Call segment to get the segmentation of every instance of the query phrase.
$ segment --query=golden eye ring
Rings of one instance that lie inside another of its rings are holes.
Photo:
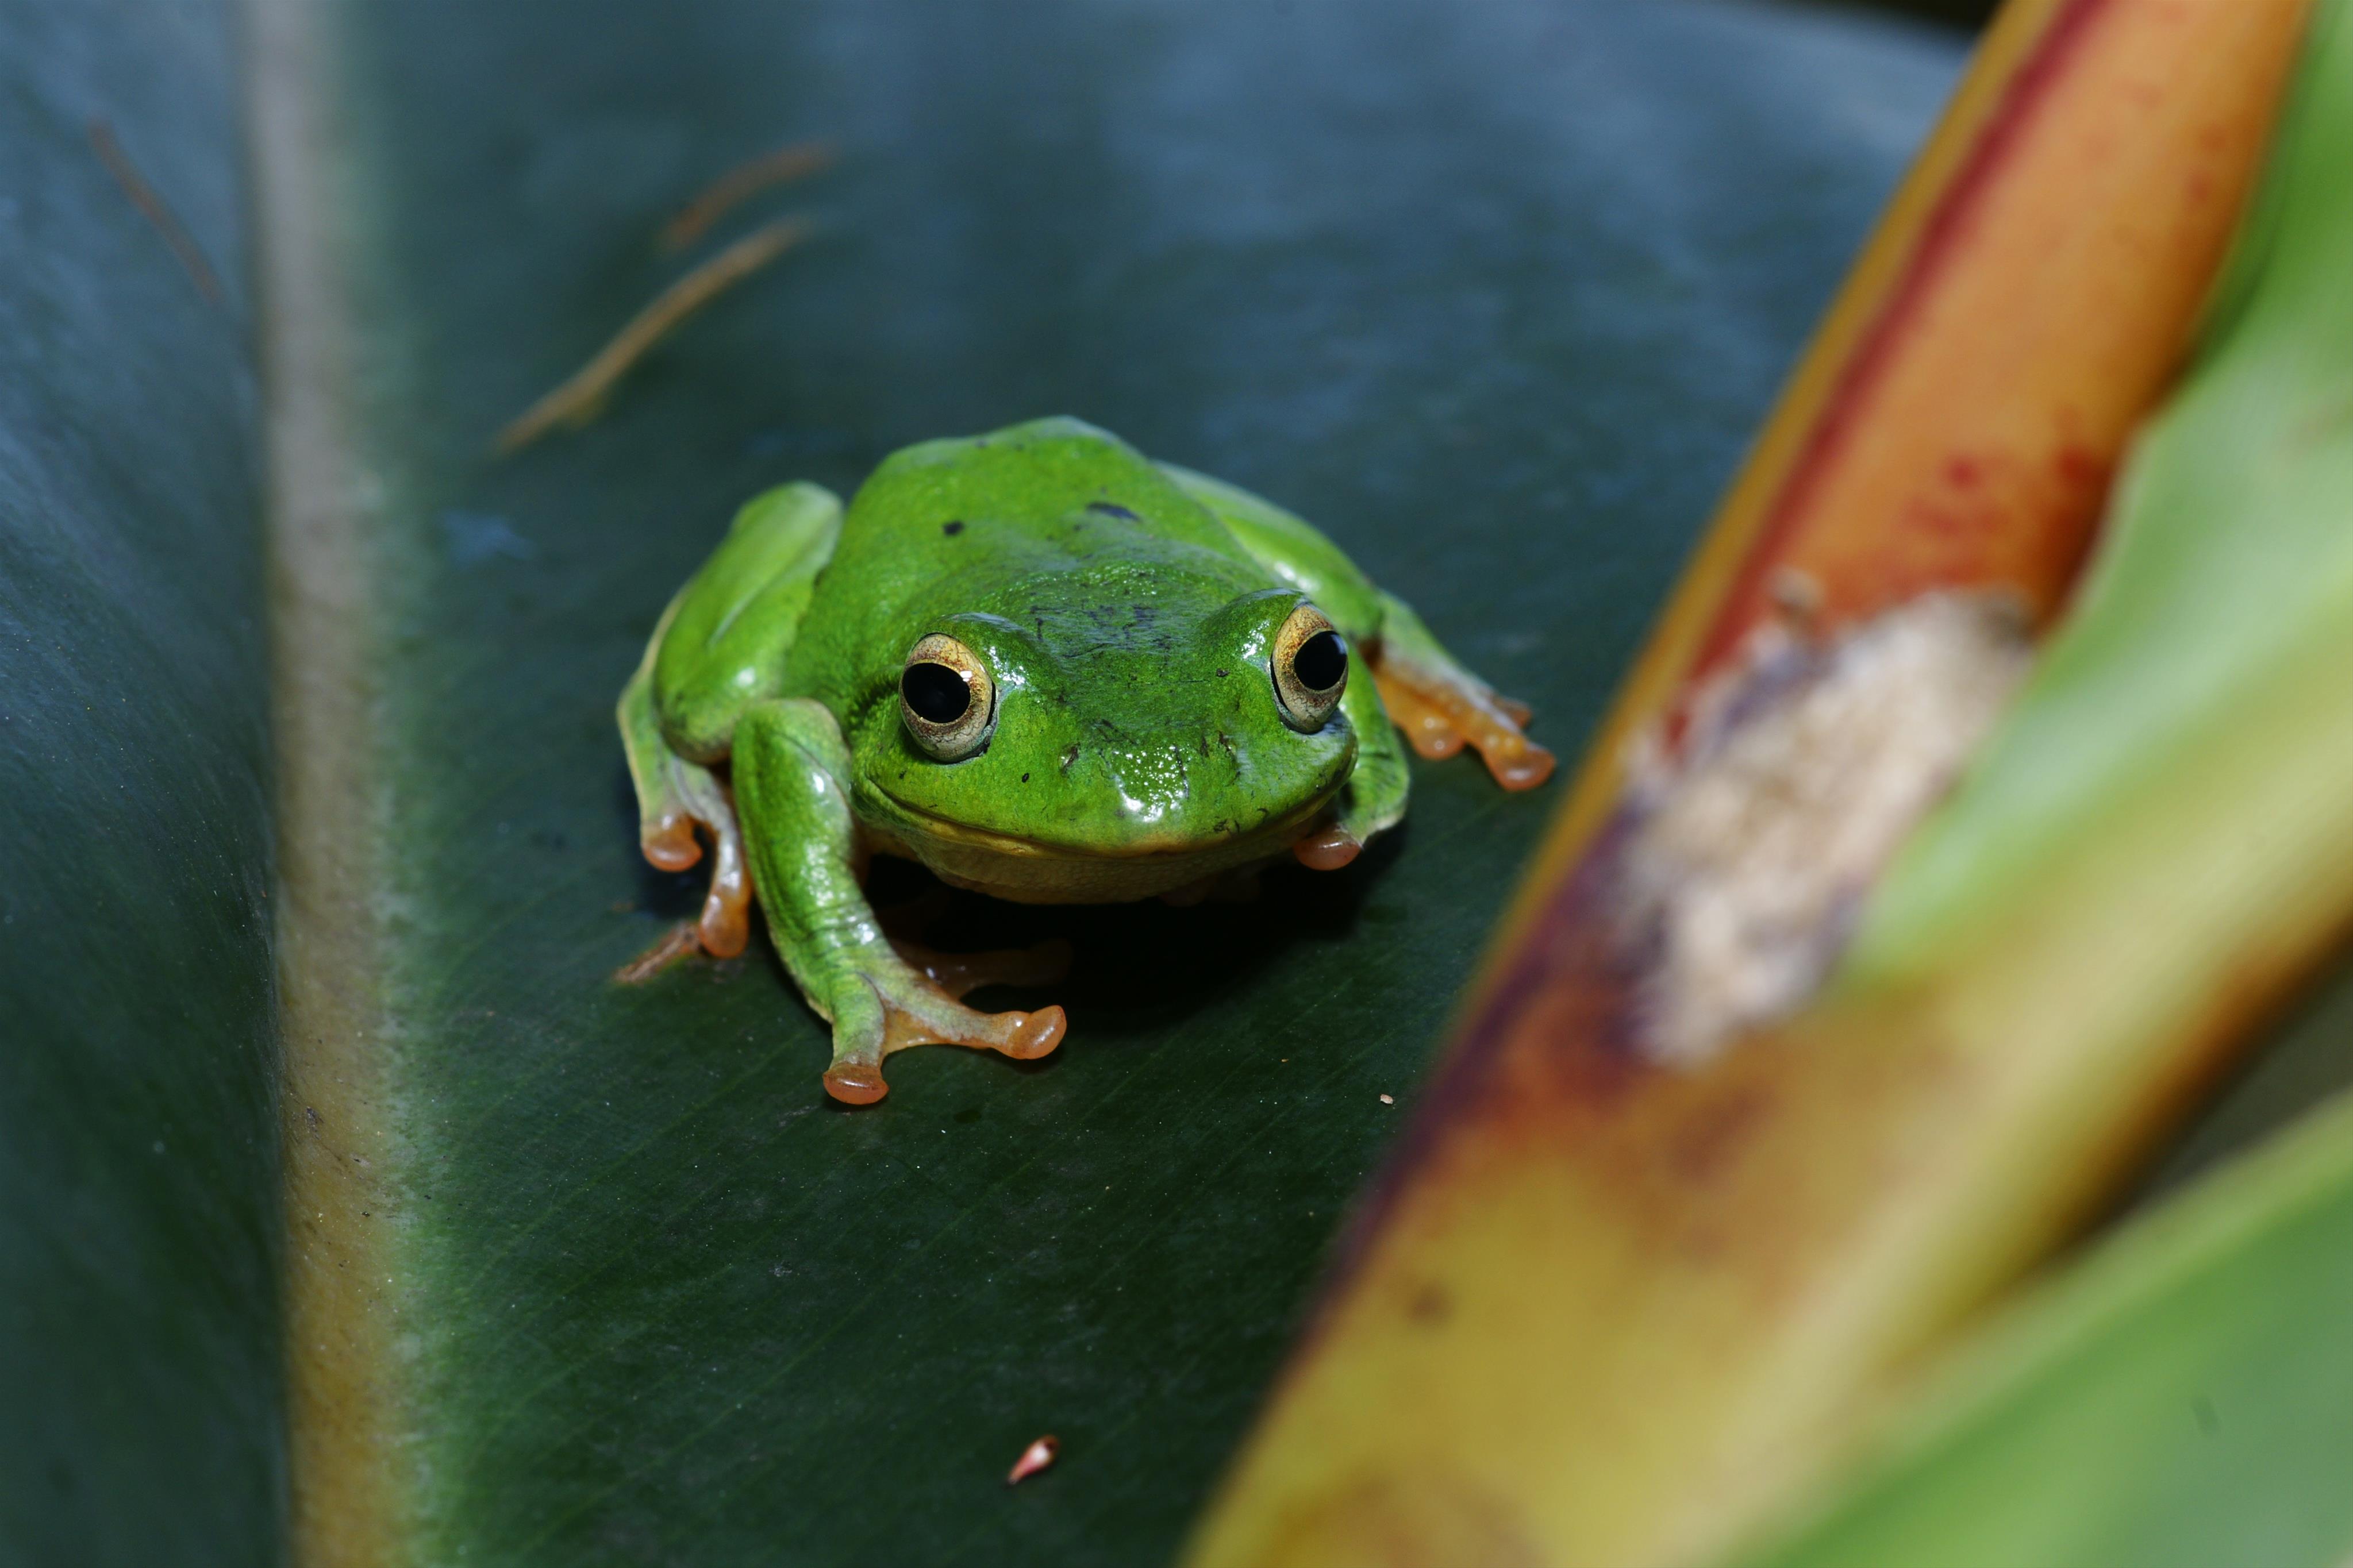
[[[1348,645],[1321,611],[1309,604],[1300,604],[1277,631],[1272,646],[1271,666],[1278,706],[1287,725],[1302,732],[1314,732],[1325,724],[1338,706],[1345,688],[1348,670]]]
[[[996,723],[996,693],[993,680],[981,658],[958,639],[935,632],[918,640],[906,658],[899,682],[902,724],[918,748],[937,761],[951,763],[967,759],[985,749]]]

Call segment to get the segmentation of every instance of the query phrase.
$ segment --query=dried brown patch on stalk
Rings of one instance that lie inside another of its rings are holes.
[[[1759,629],[1740,661],[1701,688],[1680,747],[1645,743],[1630,764],[1637,826],[1620,874],[1620,933],[1641,959],[1641,1037],[1645,1053],[1664,1063],[1705,1061],[1734,1036],[1790,1015],[1813,994],[1844,945],[1862,900],[1917,823],[1945,794],[1999,718],[2030,667],[2031,648],[2023,606],[2005,592],[1939,592],[1924,595],[1825,641],[1785,622]]]

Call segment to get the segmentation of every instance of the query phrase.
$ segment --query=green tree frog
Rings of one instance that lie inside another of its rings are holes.
[[[871,852],[915,858],[950,885],[1030,902],[1187,901],[1286,855],[1316,870],[1335,870],[1404,815],[1409,779],[1398,728],[1426,757],[1475,747],[1505,789],[1541,784],[1554,760],[1522,733],[1528,714],[1461,668],[1401,600],[1380,590],[1310,524],[1243,489],[1163,463],[1076,419],[1052,418],[899,450],[873,471],[848,508],[815,484],[786,484],[743,506],[720,546],[669,605],[617,706],[649,861],[670,871],[713,858],[699,945],[722,957],[744,949],[754,890],[779,952],[807,1000],[833,1027],[827,1090],[853,1104],[882,1098],[884,1058],[910,1046],[950,1042],[1030,1058],[1053,1051],[1067,1027],[1061,1007],[986,1015],[961,1005],[965,991],[1036,970],[1021,954],[938,956],[887,938],[860,886]]]

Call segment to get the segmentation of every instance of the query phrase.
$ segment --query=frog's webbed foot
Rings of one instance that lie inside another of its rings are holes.
[[[1466,743],[1478,751],[1495,781],[1508,791],[1528,790],[1545,783],[1556,762],[1551,752],[1527,739],[1523,728],[1534,715],[1525,704],[1503,697],[1458,667],[1422,660],[1385,648],[1376,653],[1371,664],[1384,707],[1418,754],[1435,761],[1457,754]]]
[[[647,861],[664,871],[684,871],[700,862],[704,851],[694,832],[698,826],[710,835],[714,849],[710,886],[695,933],[704,952],[721,959],[740,954],[747,945],[753,889],[737,819],[726,788],[708,769],[672,755],[664,755],[659,765],[659,795],[641,811],[640,846]]]
[[[988,984],[1030,985],[1052,982],[1068,972],[1071,952],[1066,942],[1050,942],[1025,950],[968,954],[941,954],[909,942],[894,941],[884,946],[860,949],[843,983],[833,988],[835,1056],[823,1079],[832,1097],[851,1104],[871,1104],[889,1092],[881,1068],[889,1054],[923,1045],[948,1044],[996,1050],[1016,1059],[1032,1059],[1052,1053],[1067,1030],[1066,1016],[1059,1005],[1032,1012],[981,1013],[962,1005],[963,995]]]

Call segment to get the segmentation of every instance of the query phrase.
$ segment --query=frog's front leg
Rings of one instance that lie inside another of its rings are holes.
[[[907,961],[886,937],[859,883],[863,855],[849,799],[849,758],[837,722],[822,705],[804,699],[772,699],[754,704],[742,715],[734,732],[733,776],[747,827],[754,885],[778,949],[807,1000],[833,1025],[834,1055],[823,1079],[828,1093],[849,1103],[871,1103],[887,1093],[882,1063],[890,1053],[923,1044],[956,1044],[993,1049],[1018,1059],[1042,1057],[1056,1048],[1067,1027],[1062,1008],[986,1015],[963,1006],[956,995],[977,984],[1035,977],[1052,962],[1040,954],[962,956],[951,962],[918,952],[923,968]]]

